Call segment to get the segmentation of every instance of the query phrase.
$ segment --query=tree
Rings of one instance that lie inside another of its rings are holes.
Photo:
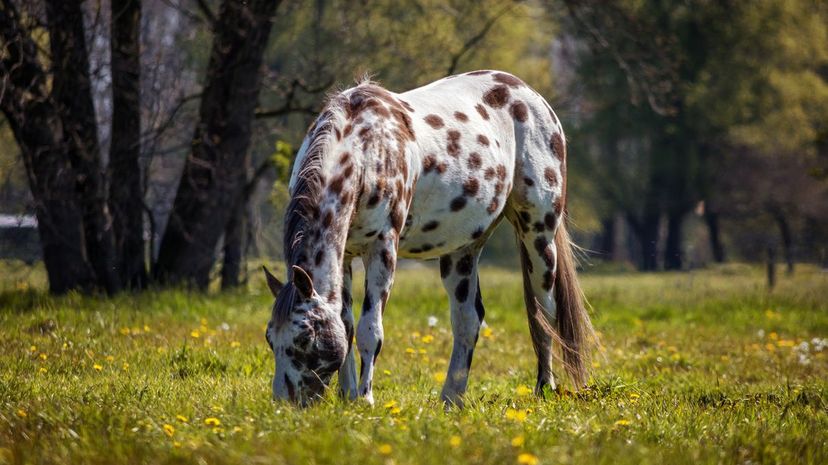
[[[262,79],[261,65],[272,23],[271,18],[279,2],[275,0],[254,0],[244,3],[227,0],[222,3],[218,20],[214,25],[215,33],[198,120],[193,139],[192,150],[186,162],[171,215],[161,243],[159,257],[154,270],[156,278],[165,284],[192,283],[205,290],[208,285],[217,245],[235,209],[239,207],[240,199],[247,181],[246,172],[249,165],[248,149],[250,145],[251,129]]]

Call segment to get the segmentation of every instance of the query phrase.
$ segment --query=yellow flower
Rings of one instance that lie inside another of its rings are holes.
[[[417,331],[414,331],[411,336],[416,339],[421,337],[421,333]]]
[[[511,441],[511,445],[514,447],[519,448],[523,446],[525,442],[525,439],[523,435],[521,435],[514,437]]]
[[[390,400],[384,404],[384,408],[389,409],[397,405],[397,404],[396,400]]]
[[[534,455],[530,453],[520,453],[517,458],[517,462],[522,465],[536,465],[538,462],[538,458]]]
[[[431,335],[426,335],[422,337],[421,341],[425,344],[431,343],[434,339],[435,338]]]
[[[765,347],[768,352],[775,352],[776,348],[776,346],[770,343],[767,343]]]
[[[110,362],[114,361],[114,356],[110,355],[107,355],[105,359]]]
[[[31,345],[29,349],[31,353],[32,352],[36,352],[37,350],[37,346],[33,345]]]
[[[163,427],[164,432],[170,437],[174,436],[175,430],[175,429],[172,425],[168,424],[164,424]]]
[[[17,416],[21,418],[25,418],[28,416],[27,412],[23,409],[18,409],[17,412]]]
[[[43,353],[40,353],[39,356],[40,359],[44,361],[47,360],[48,357],[47,354]]]
[[[518,410],[511,408],[507,408],[505,415],[506,418],[517,422],[524,422],[528,416],[528,412],[525,410]]]
[[[414,348],[409,347],[407,348],[406,349],[406,353],[411,354],[415,354],[416,352]]]
[[[440,383],[444,382],[446,378],[446,374],[441,372],[438,372],[433,374],[433,377],[436,382]]]
[[[516,388],[516,392],[518,396],[526,396],[532,393],[532,389],[525,385],[521,385]]]
[[[396,415],[400,413],[401,412],[401,408],[396,406],[390,409],[390,414],[392,415]]]
[[[216,427],[220,425],[221,425],[221,421],[217,418],[213,417],[209,417],[204,420],[204,423],[208,426]]]
[[[200,336],[200,332],[197,330],[193,330],[192,332],[191,330],[190,336],[193,338],[199,338]]]
[[[184,423],[188,423],[188,418],[184,416],[179,414],[180,415],[176,415],[176,419],[181,422]]]
[[[456,435],[452,435],[449,440],[449,444],[453,447],[458,447],[461,445],[462,441],[461,437]]]
[[[98,371],[102,371],[102,366],[98,364],[94,364],[93,367],[94,370]]]
[[[638,400],[636,399],[640,398],[640,394],[634,392],[629,395],[629,396],[631,400]]]
[[[378,448],[378,452],[381,454],[386,455],[390,455],[392,452],[392,447],[390,444],[384,443],[386,444],[381,444]]]
[[[123,335],[129,335],[130,333],[130,329],[127,327],[123,327],[119,329],[120,334]]]
[[[619,419],[621,420],[617,420],[614,424],[617,426],[627,426],[631,424],[630,420],[624,419]]]
[[[236,341],[232,341],[230,344],[230,347],[235,348],[237,348],[241,346],[240,342]]]
[[[421,354],[425,354],[428,352],[424,349],[420,348],[419,350],[418,348],[418,352]]]
[[[144,325],[143,327],[143,331],[146,332],[150,332],[151,330],[151,329],[148,325]]]
[[[489,327],[484,327],[481,333],[483,337],[489,339],[493,337],[493,330]]]
[[[129,363],[125,362],[124,362],[122,366],[122,370],[124,371],[128,371],[129,367]]]
[[[383,374],[387,375],[391,375],[391,371],[386,369],[386,370],[383,371]]]
[[[768,334],[769,339],[773,340],[777,340],[779,336],[778,335],[776,332],[772,332]]]
[[[47,373],[48,370],[44,367],[40,367],[39,369],[39,373]]]

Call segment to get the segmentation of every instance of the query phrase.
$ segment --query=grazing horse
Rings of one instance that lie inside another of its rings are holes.
[[[539,366],[535,391],[541,396],[545,385],[555,389],[551,359],[559,359],[577,387],[585,385],[594,334],[578,283],[570,240],[564,225],[566,190],[566,149],[560,122],[544,98],[515,76],[499,71],[477,71],[446,78],[398,95],[368,81],[332,96],[308,131],[296,158],[289,186],[291,198],[285,215],[284,254],[287,264],[287,283],[283,284],[265,269],[267,283],[276,300],[265,336],[276,358],[272,389],[274,399],[288,399],[303,405],[323,392],[338,369],[340,393],[347,398],[361,397],[373,404],[372,380],[383,343],[383,313],[390,294],[398,258],[438,259],[441,277],[449,296],[454,343],[441,397],[447,405],[461,405],[484,311],[478,280],[478,260],[482,247],[500,220],[506,218],[515,228],[520,253],[530,333]],[[357,380],[351,288],[351,260],[361,256],[365,270],[365,297],[355,338],[361,367]],[[560,356],[553,356],[553,341],[560,345]]]

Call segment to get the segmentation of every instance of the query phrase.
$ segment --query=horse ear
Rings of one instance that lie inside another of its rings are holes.
[[[278,295],[279,291],[282,289],[283,285],[263,264],[262,268],[265,274],[267,284],[274,298]]]
[[[301,267],[294,265],[292,267],[293,275],[292,280],[294,285],[304,299],[309,299],[313,295],[314,291],[312,279],[310,277]]]

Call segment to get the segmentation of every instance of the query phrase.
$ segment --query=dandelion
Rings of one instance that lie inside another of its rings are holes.
[[[430,335],[423,336],[421,340],[423,342],[421,343],[427,344],[431,343],[434,339],[434,337],[433,336],[429,334]]]
[[[31,345],[29,349],[31,353],[32,352],[36,352],[37,350],[37,346],[33,345]]]
[[[389,412],[392,415],[397,415],[401,412],[401,408],[397,406],[391,408]]]
[[[130,329],[127,327],[123,327],[119,329],[119,332],[120,334],[125,336],[130,334]]]
[[[461,437],[456,435],[452,435],[449,440],[449,444],[453,447],[458,447],[461,445],[462,441]]]
[[[433,316],[429,316],[427,320],[427,323],[429,327],[434,327],[437,325],[438,321],[437,317],[432,315]]]
[[[383,374],[386,375],[391,375],[391,371],[386,369],[387,370],[383,370]]]
[[[106,361],[111,362],[115,361],[114,360],[114,356],[110,355],[109,355],[105,357]]]
[[[122,366],[122,370],[124,371],[128,371],[129,367],[129,363],[125,362],[124,362]]]
[[[193,338],[200,338],[200,334],[199,330],[193,330],[192,332],[191,330],[190,336]]]
[[[43,361],[47,360],[48,357],[46,353],[40,353],[39,356],[39,358]]]
[[[404,351],[409,354],[415,354],[416,352],[414,348],[409,347]]]
[[[516,448],[519,448],[523,446],[525,442],[525,439],[523,435],[519,435],[511,439],[511,445]]]
[[[378,447],[378,452],[383,455],[389,455],[391,454],[393,450],[391,445],[386,443],[382,444]]]
[[[144,325],[143,327],[143,331],[148,333],[151,332],[151,328],[147,325]]]
[[[534,455],[530,453],[524,453],[519,454],[517,458],[517,462],[522,465],[536,465],[538,462],[538,458]]]
[[[205,425],[213,427],[217,427],[221,425],[221,421],[217,418],[213,417],[209,417],[204,420]]]
[[[237,348],[241,346],[240,342],[238,341],[233,341],[230,343],[230,347],[233,348]]]
[[[99,364],[98,365],[97,363],[93,365],[93,369],[97,371],[102,371],[103,367]]]
[[[507,408],[505,415],[507,419],[515,421],[519,423],[524,422],[527,418],[528,414],[528,410],[518,410],[511,408]]]
[[[182,415],[179,414],[175,416],[177,420],[183,423],[188,423],[188,418]]]
[[[418,349],[419,354],[425,354],[428,352],[424,349],[420,348],[421,349]]]
[[[43,374],[47,373],[48,369],[44,367],[40,367],[38,371],[39,371],[39,373]]]
[[[631,424],[631,421],[626,419],[619,419],[621,420],[617,420],[614,424],[616,426],[627,426]]]
[[[433,378],[436,382],[441,383],[445,381],[446,379],[446,374],[442,372],[436,372],[433,374]]]
[[[17,416],[21,418],[25,418],[28,416],[27,412],[23,409],[18,409],[16,413],[17,413]]]
[[[532,389],[525,385],[521,385],[516,388],[516,392],[518,396],[522,396],[520,397],[526,396],[532,393]]]
[[[779,336],[778,335],[776,332],[772,332],[768,334],[769,339],[773,340],[777,340]]]
[[[629,395],[630,399],[634,401],[640,398],[640,394],[634,392]]]
[[[168,424],[163,424],[163,429],[166,435],[172,438],[175,432],[175,428],[172,425]]]
[[[481,334],[485,339],[491,339],[493,336],[493,330],[489,327],[487,326],[482,329]]]
[[[384,404],[384,408],[389,409],[397,405],[397,401],[395,400],[390,400]]]

